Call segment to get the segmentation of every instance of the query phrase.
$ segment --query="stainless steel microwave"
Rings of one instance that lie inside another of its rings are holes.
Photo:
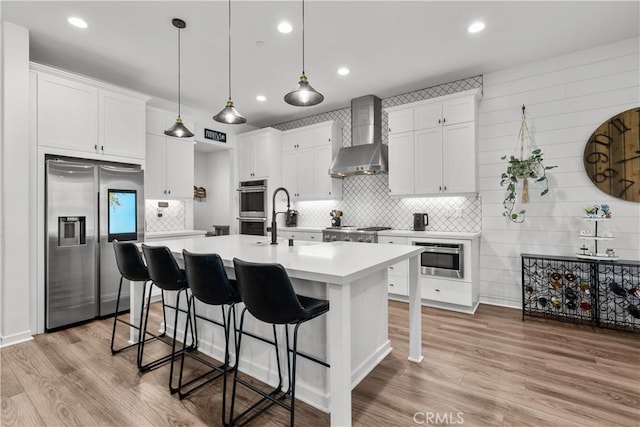
[[[421,275],[426,276],[436,276],[464,279],[464,245],[456,243],[421,242],[413,241],[414,245],[422,247],[423,251],[420,256],[420,267]]]

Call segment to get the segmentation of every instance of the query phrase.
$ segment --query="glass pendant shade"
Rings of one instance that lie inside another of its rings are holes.
[[[178,116],[174,125],[169,129],[164,131],[165,135],[174,137],[183,138],[193,137],[195,135],[190,131],[184,125],[182,120],[180,116]]]
[[[215,121],[223,123],[232,124],[241,124],[246,123],[247,119],[241,115],[233,105],[233,102],[230,98],[227,102],[225,107],[217,114],[213,118]]]
[[[180,112],[181,108],[181,54],[180,50],[181,46],[180,37],[180,30],[186,28],[186,23],[182,19],[174,18],[172,21],[173,26],[178,29],[178,116],[174,125],[169,129],[164,131],[164,135],[180,138],[187,138],[192,137],[195,135],[185,127],[182,121]]]
[[[220,112],[212,117],[215,121],[228,124],[242,124],[247,122],[247,119],[239,113],[235,107],[231,98],[231,0],[229,0],[228,5],[228,82],[228,92],[229,96],[225,106]]]
[[[296,89],[286,94],[284,97],[285,102],[291,105],[298,106],[311,106],[319,104],[324,100],[324,96],[313,88],[308,82],[307,76],[303,73],[301,76]]]
[[[284,97],[284,101],[290,105],[303,107],[316,105],[320,103],[324,100],[324,96],[313,88],[308,82],[308,80],[305,74],[305,30],[304,26],[305,18],[305,7],[304,0],[302,0],[302,75],[301,75],[296,89],[288,93]]]

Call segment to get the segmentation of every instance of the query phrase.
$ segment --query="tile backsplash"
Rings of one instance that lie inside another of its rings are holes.
[[[293,208],[299,211],[298,223],[300,227],[330,226],[330,210],[337,209],[343,211],[342,224],[359,227],[376,226],[386,226],[395,229],[411,230],[413,226],[413,213],[427,213],[429,217],[429,224],[426,229],[433,231],[481,232],[481,199],[474,196],[464,197],[432,197],[410,198],[392,198],[388,192],[388,175],[344,177],[343,184],[343,201],[311,201],[294,203]]]
[[[162,202],[168,203],[168,207],[158,207],[159,200],[153,200],[147,199],[145,202],[145,231],[149,232],[168,231],[181,230],[185,229],[185,203],[182,201],[171,200]],[[157,216],[161,213],[161,217]]]
[[[343,210],[342,224],[360,227],[371,226],[386,226],[396,229],[413,229],[412,213],[428,213],[430,222],[426,230],[441,231],[472,232],[481,232],[481,200],[475,195],[460,197],[393,198],[389,195],[388,183],[388,175],[350,176],[343,179],[343,200],[332,201],[296,202],[293,207],[300,212],[298,226],[330,226],[330,218],[329,212],[333,209]],[[382,99],[382,109],[476,88],[482,88],[482,76],[476,76],[408,93]],[[343,146],[351,146],[351,112],[350,107],[271,126],[280,130],[287,130],[331,120],[341,123],[343,127]],[[382,142],[386,144],[388,140],[388,115],[383,111],[382,124]]]

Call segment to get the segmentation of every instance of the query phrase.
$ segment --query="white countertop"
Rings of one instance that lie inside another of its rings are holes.
[[[479,238],[482,234],[479,232],[472,233],[466,232],[457,232],[435,231],[424,231],[402,230],[385,230],[377,232],[379,236],[405,237],[422,238],[440,238],[473,240]]]
[[[145,238],[155,239],[160,238],[170,238],[180,236],[194,236],[203,235],[207,234],[205,230],[173,230],[171,231],[145,232]]]
[[[394,229],[390,230],[385,230],[377,232],[379,236],[404,237],[427,238],[465,239],[472,240],[479,238],[482,234],[478,232],[473,233],[465,232],[429,231],[423,231],[403,230]],[[328,227],[279,227],[278,231],[303,232],[321,232]]]
[[[287,241],[279,238],[279,245],[270,245],[270,239],[262,236],[235,235],[204,238],[194,238],[154,241],[153,245],[167,246],[178,259],[182,258],[182,249],[197,253],[216,253],[220,255],[225,266],[233,268],[233,258],[236,257],[246,261],[268,263],[278,262],[284,266],[291,277],[329,283],[346,284],[416,255],[422,252],[422,248],[408,245],[369,245],[351,242],[336,242],[328,243],[296,241],[294,246],[288,246]]]

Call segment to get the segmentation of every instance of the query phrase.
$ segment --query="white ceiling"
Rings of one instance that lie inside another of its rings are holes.
[[[282,96],[295,87],[301,71],[301,3],[297,1],[232,1],[232,94],[237,108],[253,126],[264,126],[348,106],[351,98],[367,94],[385,97],[615,41],[640,36],[640,1],[611,2],[545,2],[323,1],[307,0],[305,29],[306,45],[306,70],[310,83],[325,96],[325,102],[315,107],[294,107],[283,102]],[[173,102],[177,99],[177,33],[170,20],[175,17],[185,19],[187,27],[182,33],[182,104],[213,114],[223,108],[227,95],[227,1],[106,1],[38,2],[1,1],[1,18],[30,29],[31,60],[87,75]],[[73,14],[88,21],[89,28],[84,31],[70,26],[65,19]],[[465,28],[475,20],[483,20],[487,27],[481,34],[468,34]],[[276,25],[282,20],[290,21],[295,29],[288,35],[277,33]],[[351,74],[343,78],[336,73],[339,66],[349,66]],[[256,102],[256,94],[267,95],[267,102]]]

